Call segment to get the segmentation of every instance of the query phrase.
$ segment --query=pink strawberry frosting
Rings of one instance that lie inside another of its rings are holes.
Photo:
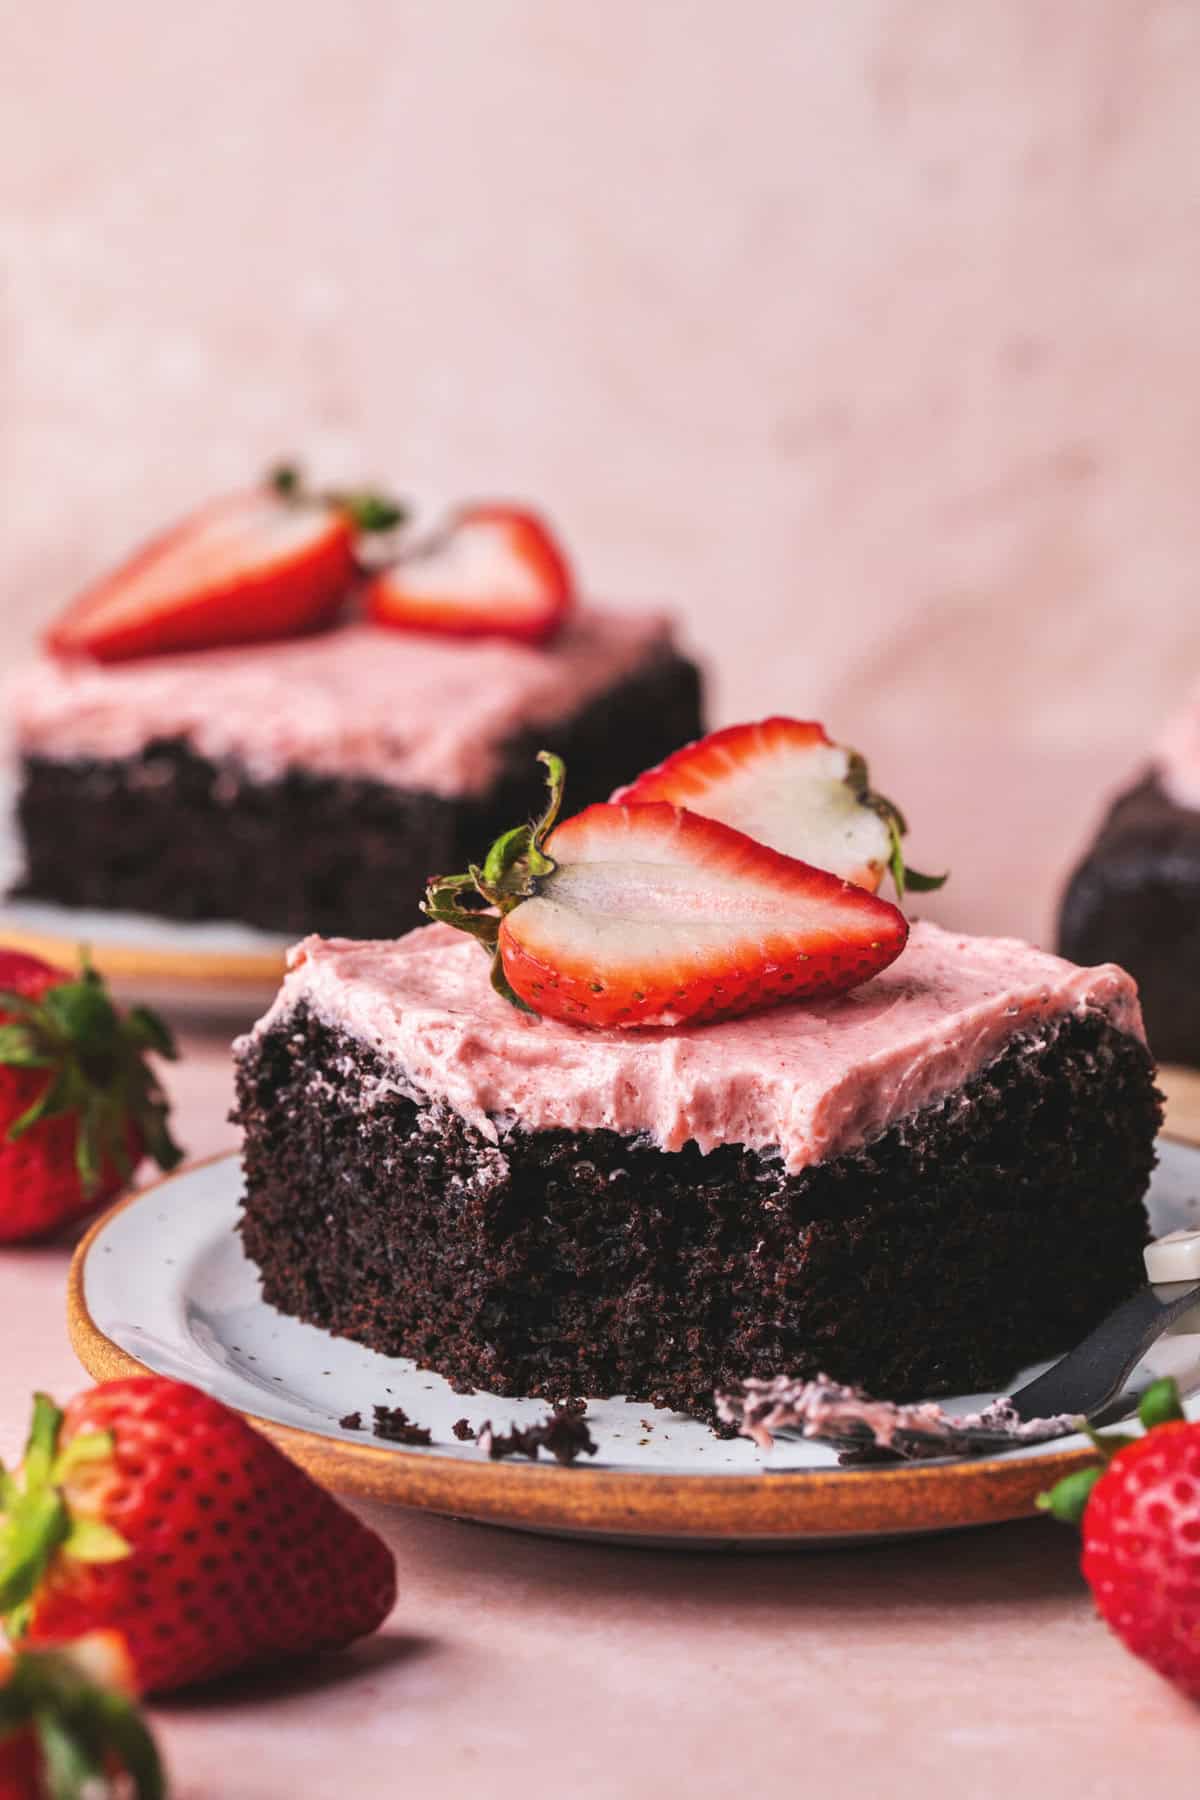
[[[1169,719],[1157,742],[1155,760],[1162,785],[1168,794],[1178,805],[1200,811],[1200,688],[1193,695],[1190,704],[1182,708]]]
[[[9,701],[17,750],[57,758],[122,758],[137,754],[154,737],[183,737],[200,754],[216,761],[232,758],[257,779],[270,780],[291,765],[334,776],[357,776],[446,795],[481,792],[492,781],[505,740],[527,727],[552,727],[669,643],[669,623],[663,615],[585,610],[549,646],[535,647],[498,639],[467,642],[359,625],[297,640],[102,666],[42,659],[13,677]]]
[[[396,941],[359,943],[311,937],[294,950],[282,990],[258,1034],[304,1003],[318,1018],[375,1049],[396,1074],[397,1089],[442,1102],[500,1144],[507,1125],[645,1134],[668,1152],[693,1139],[705,1153],[727,1141],[777,1151],[792,1172],[867,1142],[896,1120],[932,1104],[956,1104],[955,1092],[1020,1034],[1037,1035],[1061,1017],[1098,1010],[1124,1032],[1143,1037],[1135,984],[1114,964],[1085,970],[1016,940],[963,937],[917,922],[902,957],[873,981],[835,1000],[782,1007],[752,1017],[675,1031],[596,1032],[532,1018],[497,996],[489,986],[487,957],[475,942],[443,925],[421,928]]]

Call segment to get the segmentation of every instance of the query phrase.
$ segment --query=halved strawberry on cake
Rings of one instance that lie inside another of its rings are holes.
[[[429,868],[454,865],[539,798],[531,757],[547,733],[570,755],[579,799],[601,800],[616,783],[702,726],[699,672],[677,648],[669,619],[657,611],[624,611],[583,603],[568,557],[548,523],[525,507],[495,503],[461,506],[432,537],[405,538],[402,507],[374,491],[313,491],[288,467],[257,487],[205,506],[84,594],[48,632],[45,655],[12,678],[10,706],[21,763],[19,810],[27,896],[61,904],[190,919],[236,919],[277,931],[380,934],[415,918]]]
[[[503,834],[479,864],[429,884],[430,925],[391,942],[307,941],[297,948],[277,1003],[237,1049],[246,1179],[243,1242],[275,1307],[385,1352],[414,1357],[460,1386],[527,1395],[624,1394],[711,1417],[712,1390],[749,1375],[820,1372],[894,1398],[1002,1385],[1023,1362],[1061,1350],[1139,1282],[1158,1103],[1132,981],[1118,968],[1080,969],[1014,940],[974,939],[914,923],[874,889],[901,830],[855,775],[857,818],[844,805],[845,757],[771,765],[766,787],[746,778],[740,816],[778,841],[770,844],[702,811],[671,795],[597,805],[559,823],[563,766],[545,755],[551,798],[539,819]],[[860,881],[827,866],[830,819]],[[801,743],[804,722],[772,722],[765,739]],[[694,767],[730,738],[720,734],[691,750]]]

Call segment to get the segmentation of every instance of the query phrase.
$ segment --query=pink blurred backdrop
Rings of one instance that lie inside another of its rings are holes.
[[[1200,221],[1194,176],[1200,13],[1184,0],[854,0],[802,7],[791,0],[612,0],[598,8],[547,0],[359,1],[346,7],[212,0],[202,7],[0,2],[2,302],[0,650],[7,662],[72,588],[146,530],[288,449],[330,475],[372,473],[426,495],[501,492],[537,497],[558,521],[598,596],[671,600],[711,666],[718,719],[781,709],[818,716],[863,748],[914,817],[913,860],[953,865],[954,884],[928,909],[956,924],[1045,935],[1053,887],[1109,787],[1200,670],[1200,612],[1193,600],[1200,401],[1193,370]]]

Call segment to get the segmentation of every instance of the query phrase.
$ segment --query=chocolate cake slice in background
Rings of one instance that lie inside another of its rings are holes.
[[[478,946],[438,926],[389,944],[302,945],[274,1009],[237,1048],[246,1176],[243,1239],[273,1306],[388,1353],[410,1355],[458,1384],[512,1395],[625,1394],[711,1417],[712,1390],[751,1375],[823,1373],[893,1398],[1004,1386],[1019,1366],[1067,1347],[1142,1279],[1143,1205],[1161,1112],[1131,982],[1117,969],[1083,971],[1011,941],[963,939],[919,924],[900,960],[867,986],[835,999],[688,1030],[584,1031],[523,1015],[493,993]]]
[[[1079,961],[1114,960],[1126,967],[1137,981],[1149,1040],[1156,1056],[1163,1061],[1200,1066],[1200,811],[1174,800],[1158,770],[1153,768],[1114,801],[1089,849],[1070,877],[1061,904],[1059,941],[1063,954]]]
[[[103,666],[42,661],[16,677],[12,690],[21,779],[17,812],[25,865],[23,895],[70,906],[144,913],[185,920],[230,919],[293,935],[310,931],[366,937],[397,932],[414,921],[428,875],[464,865],[489,838],[540,804],[541,778],[532,754],[547,742],[569,760],[573,806],[595,801],[702,730],[699,672],[677,650],[663,618],[592,611],[581,612],[550,646],[539,647],[489,640],[465,644],[356,625],[303,640]]]

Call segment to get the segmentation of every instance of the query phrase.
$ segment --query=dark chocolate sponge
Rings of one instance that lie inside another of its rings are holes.
[[[613,788],[703,733],[699,675],[693,664],[675,654],[661,654],[560,725],[521,733],[505,746],[501,770],[490,791],[480,798],[452,799],[363,779],[337,779],[295,768],[280,779],[259,783],[236,762],[213,763],[180,739],[154,740],[136,758],[107,761],[25,758],[18,812],[27,866],[20,893],[70,906],[133,911],[186,920],[233,919],[294,936],[309,932],[365,938],[392,936],[419,922],[417,908],[429,876],[468,866],[500,832],[542,807],[545,775],[534,760],[538,748],[551,747],[566,759],[572,811],[607,797]]]
[[[873,1144],[789,1176],[776,1158],[732,1143],[703,1156],[693,1143],[676,1153],[608,1131],[505,1132],[496,1146],[452,1112],[391,1093],[363,1103],[398,1072],[360,1042],[332,1031],[301,1009],[249,1044],[238,1077],[247,1187],[241,1234],[270,1304],[387,1353],[410,1355],[462,1387],[542,1396],[623,1394],[711,1417],[712,1390],[747,1376],[825,1374],[892,1399],[1006,1385],[1021,1364],[1062,1351],[1140,1282],[1147,1225],[1141,1201],[1152,1167],[1160,1109],[1147,1050],[1097,1014],[1068,1017],[1048,1032],[1018,1040],[957,1094],[892,1127]]]
[[[1200,1065],[1200,813],[1177,805],[1163,789],[1157,774],[1150,772],[1114,801],[1090,849],[1071,876],[1062,901],[1059,934],[1060,953],[1083,964],[1113,961],[1128,969],[1138,983],[1150,1043],[1158,1059]]]

